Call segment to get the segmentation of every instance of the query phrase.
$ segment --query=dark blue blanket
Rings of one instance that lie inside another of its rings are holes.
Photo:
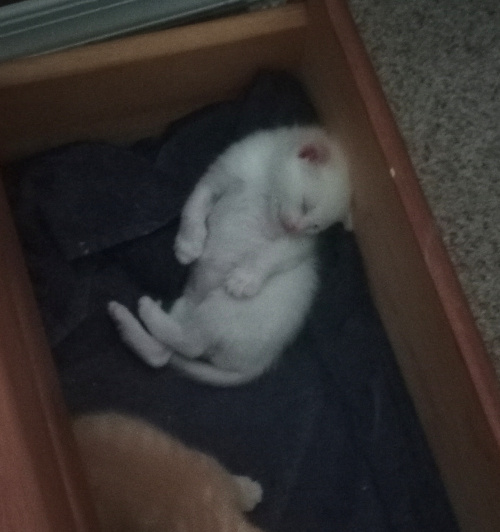
[[[145,366],[122,345],[105,311],[106,302],[114,298],[134,308],[138,297],[146,292],[170,301],[181,292],[187,271],[173,257],[172,245],[182,204],[207,165],[231,142],[260,127],[315,122],[315,114],[301,86],[287,74],[261,73],[239,99],[209,106],[173,124],[160,139],[148,139],[128,148],[96,143],[73,144],[24,161],[11,168],[17,178],[9,183],[9,192],[67,403],[73,412],[112,409],[138,414],[215,456],[236,473],[250,475],[264,485],[264,501],[253,514],[254,521],[268,531],[311,532],[356,531],[445,532],[458,530],[437,472],[369,294],[354,236],[334,226],[321,240],[321,287],[306,326],[275,369],[259,380],[239,388],[219,389],[191,382],[169,368],[154,370]]]

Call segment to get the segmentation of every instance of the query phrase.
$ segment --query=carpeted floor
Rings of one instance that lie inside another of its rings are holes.
[[[352,11],[406,142],[422,186],[455,266],[485,342],[500,378],[500,3],[496,0],[421,0],[414,2],[395,0],[349,0]]]

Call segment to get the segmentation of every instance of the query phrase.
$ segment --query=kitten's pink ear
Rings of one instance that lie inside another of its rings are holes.
[[[299,154],[299,158],[306,160],[314,164],[324,164],[329,160],[330,156],[330,152],[327,146],[319,142],[309,143],[303,145],[300,149]]]

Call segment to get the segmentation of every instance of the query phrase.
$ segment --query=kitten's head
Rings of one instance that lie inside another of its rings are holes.
[[[282,156],[277,158],[273,174],[271,195],[272,199],[272,216],[288,234],[316,234],[338,221],[344,220],[348,212],[350,196],[346,161],[341,148],[322,129],[314,127],[302,128],[288,129],[288,135],[284,132],[281,146]]]

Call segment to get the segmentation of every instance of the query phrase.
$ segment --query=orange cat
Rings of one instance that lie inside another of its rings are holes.
[[[247,477],[233,476],[213,458],[190,448],[142,420],[114,413],[104,413],[83,416],[75,420],[74,429],[103,531],[108,532],[260,532],[244,518],[243,512],[252,510],[261,499],[262,490],[259,484]]]

